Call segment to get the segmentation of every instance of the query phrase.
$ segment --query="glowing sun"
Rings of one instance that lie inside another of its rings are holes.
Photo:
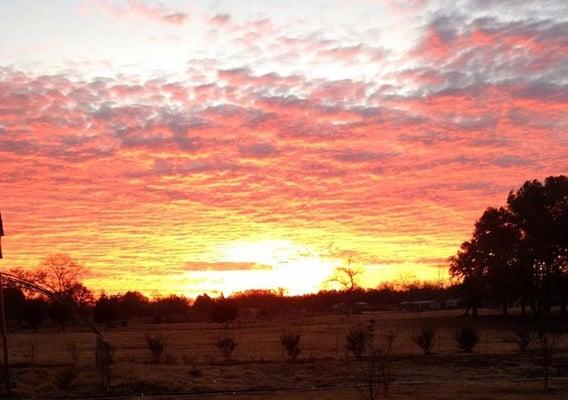
[[[258,266],[258,269],[254,269],[242,277],[233,276],[230,282],[225,282],[230,292],[252,287],[271,289],[284,288],[288,294],[292,295],[313,292],[319,290],[322,284],[330,275],[337,264],[336,260],[326,259],[309,247],[297,244],[288,240],[258,240],[256,241],[242,241],[232,242],[219,248],[219,253],[223,262],[246,263],[252,263]]]

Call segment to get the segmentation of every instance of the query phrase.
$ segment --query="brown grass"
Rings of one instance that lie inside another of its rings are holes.
[[[359,362],[345,354],[345,335],[350,326],[376,319],[376,340],[382,343],[387,335],[394,333],[397,337],[394,343],[396,383],[392,390],[392,398],[439,399],[562,399],[568,389],[568,358],[565,354],[559,358],[552,380],[553,391],[543,395],[542,382],[518,383],[539,378],[538,356],[533,352],[519,353],[514,329],[519,323],[518,319],[487,316],[476,322],[482,338],[473,354],[458,354],[453,335],[456,328],[473,321],[459,316],[460,311],[442,311],[427,313],[386,312],[349,316],[327,316],[286,319],[269,322],[248,321],[235,323],[230,331],[239,343],[233,356],[235,362],[224,366],[215,342],[223,333],[224,325],[203,323],[150,325],[132,325],[126,328],[105,330],[105,338],[116,347],[112,369],[113,393],[129,395],[158,393],[305,388],[321,388],[352,385],[356,380],[354,374]],[[17,332],[9,335],[10,353],[16,385],[15,392],[21,396],[41,398],[47,395],[93,395],[102,393],[96,373],[94,356],[95,338],[89,332],[77,331],[62,333],[54,331],[41,331],[37,333]],[[359,398],[355,389],[265,393],[238,396],[244,399],[270,398],[277,399],[342,399]],[[425,356],[412,339],[413,331],[426,321],[438,329],[439,340],[433,355]],[[297,363],[289,364],[283,359],[279,336],[290,329],[301,334],[303,350]],[[158,334],[167,339],[167,353],[174,357],[172,363],[150,364],[146,342],[147,334]],[[65,389],[57,388],[57,374],[72,363],[76,364],[77,378]],[[28,351],[30,339],[37,343],[34,365],[30,365]],[[75,343],[76,359],[70,356],[69,342]],[[194,360],[201,374],[195,374],[194,367],[187,359]]]

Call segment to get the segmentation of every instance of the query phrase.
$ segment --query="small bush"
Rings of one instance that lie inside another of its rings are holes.
[[[62,370],[58,371],[55,377],[55,383],[58,388],[64,390],[70,387],[77,377],[77,373],[75,365],[71,365],[66,367]]]
[[[421,326],[418,331],[414,332],[413,336],[413,340],[422,350],[425,355],[430,355],[435,347],[437,339],[437,332],[435,328],[427,326]]]
[[[163,358],[165,364],[170,365],[176,365],[177,363],[177,359],[172,355],[167,352],[166,352]]]
[[[79,350],[76,342],[72,340],[65,340],[64,345],[65,345],[65,349],[69,355],[72,362],[76,364],[78,363],[79,359]]]
[[[182,357],[184,364],[189,365],[191,366],[190,375],[194,377],[199,377],[203,375],[202,371],[197,365],[196,358],[193,356],[189,356],[185,355]]]
[[[220,350],[225,363],[229,363],[232,359],[232,355],[235,349],[238,344],[234,337],[230,337],[226,333],[225,336],[217,340],[216,345]]]
[[[363,357],[359,359],[360,365],[356,378],[358,385],[358,389],[363,398],[367,400],[376,400],[381,394],[384,398],[388,398],[391,386],[395,379],[394,367],[393,366],[394,357],[393,346],[395,338],[395,334],[389,334],[386,338],[386,344],[383,349],[373,348],[369,349],[368,357]]]
[[[147,343],[147,347],[149,351],[150,355],[150,361],[153,363],[160,363],[164,354],[165,350],[165,345],[162,337],[158,336],[147,336],[146,339]]]
[[[536,337],[538,342],[538,351],[542,367],[544,386],[547,391],[549,387],[550,374],[553,362],[559,354],[561,350],[561,345],[564,338],[564,328],[561,324],[544,321],[538,329]]]
[[[454,337],[457,343],[459,349],[464,352],[468,353],[472,352],[475,347],[478,343],[480,339],[480,336],[478,332],[475,328],[467,327],[462,327],[455,332]]]
[[[520,352],[524,353],[528,350],[531,344],[536,336],[532,330],[528,328],[521,328],[516,331],[516,341]]]
[[[374,338],[374,329],[372,325],[367,326],[363,326],[359,325],[350,329],[346,336],[346,350],[354,355],[359,360],[371,346]]]
[[[301,341],[300,335],[296,333],[292,332],[286,332],[280,336],[280,339],[282,351],[287,357],[290,361],[294,362],[298,357],[302,350]]]

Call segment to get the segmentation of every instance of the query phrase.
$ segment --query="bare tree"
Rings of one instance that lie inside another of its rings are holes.
[[[382,394],[383,398],[388,398],[391,386],[395,380],[395,376],[393,363],[394,359],[393,344],[396,336],[390,333],[386,338],[386,344],[383,349],[375,348],[370,350],[368,356],[364,357],[360,359],[360,367],[357,373],[357,378],[359,392],[365,400],[377,400]]]
[[[352,258],[347,258],[347,264],[336,268],[332,276],[328,280],[329,283],[333,283],[338,285],[345,291],[350,293],[354,291],[360,287],[358,281],[360,276],[363,272],[361,268],[352,266],[353,262]]]
[[[44,286],[57,294],[62,299],[70,300],[78,306],[85,306],[94,303],[94,298],[92,292],[79,281],[86,274],[86,270],[83,266],[68,255],[62,253],[58,253],[47,256],[43,259],[35,270],[28,271],[21,268],[14,268],[9,271],[18,278]],[[32,293],[29,288],[22,286],[27,295]]]
[[[358,281],[360,276],[363,272],[361,268],[353,266],[352,258],[348,258],[346,264],[335,269],[332,275],[326,282],[335,286],[339,286],[345,295],[345,312],[347,316],[354,310],[354,300],[353,298],[356,290],[360,288]]]
[[[61,294],[66,294],[73,291],[80,282],[80,278],[85,275],[86,269],[67,254],[57,253],[48,256],[42,260],[34,274],[34,280],[48,287],[55,292]]]

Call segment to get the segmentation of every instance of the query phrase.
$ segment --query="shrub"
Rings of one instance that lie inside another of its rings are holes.
[[[294,362],[302,351],[301,340],[300,335],[296,333],[292,332],[285,332],[280,337],[281,346],[283,354],[285,354],[290,361]]]
[[[386,346],[382,349],[370,349],[368,357],[360,358],[360,366],[356,377],[358,384],[358,389],[363,398],[369,400],[376,400],[382,393],[385,398],[388,398],[390,388],[395,378],[393,363],[393,346],[395,335],[391,334],[386,337]]]
[[[194,377],[199,377],[203,375],[202,371],[197,365],[196,358],[193,356],[189,356],[185,355],[182,357],[184,364],[191,366],[190,375]]]
[[[550,370],[554,360],[558,355],[561,349],[561,345],[563,340],[564,331],[561,325],[554,324],[547,321],[542,323],[538,330],[537,335],[539,355],[540,355],[542,365],[544,386],[547,391],[549,387]]]
[[[462,327],[455,332],[454,337],[460,350],[467,353],[472,352],[474,348],[478,343],[480,339],[479,334],[475,328],[467,327]]]
[[[225,336],[217,340],[216,345],[220,350],[225,363],[229,363],[232,359],[232,355],[235,349],[238,344],[234,337],[230,337],[226,333]]]
[[[79,360],[79,350],[76,341],[71,340],[67,339],[64,343],[65,349],[69,355],[71,360],[74,364],[77,364]]]
[[[163,359],[165,364],[170,365],[175,365],[177,364],[177,360],[175,356],[172,355],[167,352],[166,351]]]
[[[55,383],[58,388],[64,390],[69,388],[77,377],[77,373],[75,365],[71,365],[66,367],[55,375]]]
[[[413,340],[422,350],[425,355],[430,355],[435,347],[437,339],[437,332],[435,328],[427,326],[421,326],[418,331],[414,332],[413,336]]]
[[[374,329],[372,325],[367,326],[363,326],[359,325],[350,329],[346,336],[346,350],[354,355],[359,360],[371,346],[374,338]]]
[[[520,352],[526,352],[535,338],[535,334],[534,333],[531,329],[527,328],[521,328],[516,331],[517,344]]]
[[[165,351],[165,345],[162,337],[158,336],[147,336],[146,339],[147,343],[147,347],[149,351],[150,355],[150,361],[153,363],[160,363]]]

